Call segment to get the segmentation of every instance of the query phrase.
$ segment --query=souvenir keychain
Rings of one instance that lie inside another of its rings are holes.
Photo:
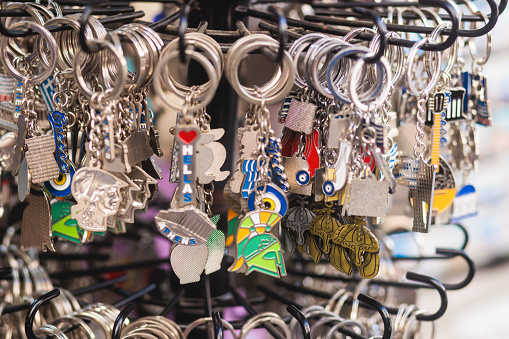
[[[160,211],[155,219],[160,232],[172,242],[170,258],[172,269],[179,278],[181,285],[199,281],[203,270],[209,275],[219,267],[222,256],[221,249],[225,246],[216,242],[224,241],[224,236],[218,236],[216,226],[204,209],[207,204],[199,204],[203,199],[204,190],[203,185],[209,184],[215,179],[220,180],[224,178],[224,173],[219,170],[223,162],[222,146],[213,144],[222,133],[216,130],[210,130],[208,123],[209,118],[203,109],[213,97],[217,88],[222,71],[222,57],[219,46],[208,37],[199,42],[196,49],[188,48],[182,51],[185,56],[198,62],[206,71],[209,81],[203,85],[190,87],[179,84],[175,87],[175,80],[166,74],[166,65],[180,55],[176,43],[166,46],[156,67],[154,74],[154,86],[158,94],[165,98],[161,85],[163,77],[168,77],[164,82],[177,96],[178,100],[163,99],[166,104],[179,110],[181,116],[174,130],[175,141],[178,151],[172,162],[172,172],[178,166],[179,185],[173,197],[170,209]],[[208,155],[210,151],[215,159],[206,163],[202,157]]]
[[[430,165],[424,160],[424,156],[426,149],[425,143],[423,142],[426,111],[425,107],[431,92],[435,87],[439,78],[441,54],[440,52],[433,52],[435,55],[433,59],[434,65],[433,70],[433,74],[426,87],[420,90],[417,89],[412,77],[414,64],[418,49],[425,43],[429,42],[434,43],[433,39],[427,37],[414,44],[408,55],[406,74],[405,78],[408,90],[414,95],[418,97],[417,106],[418,110],[416,114],[417,122],[416,144],[414,147],[414,158],[401,151],[397,151],[393,172],[399,184],[410,188],[409,196],[413,209],[413,231],[425,233],[429,232],[429,227],[431,223],[434,190],[436,171],[436,165]]]
[[[271,232],[288,210],[288,204],[285,193],[288,189],[280,152],[281,148],[270,125],[269,111],[266,105],[281,100],[291,89],[295,74],[291,59],[287,52],[283,52],[282,60],[278,66],[281,76],[278,81],[273,81],[261,87],[248,88],[242,85],[238,78],[238,69],[241,61],[248,53],[262,46],[277,50],[280,45],[273,38],[262,35],[248,35],[238,40],[228,52],[226,59],[226,74],[229,81],[240,97],[252,104],[247,113],[248,119],[240,137],[241,141],[254,140],[255,144],[243,144],[240,148],[246,158],[239,163],[241,171],[236,171],[229,183],[231,192],[228,199],[236,199],[242,213],[229,212],[229,221],[234,223],[231,228],[234,237],[227,236],[227,241],[230,245],[228,255],[233,256],[234,262],[228,270],[234,272],[247,274],[256,271],[276,277],[286,275],[280,242]]]
[[[34,86],[39,84],[50,76],[56,67],[57,55],[57,48],[55,40],[49,31],[40,25],[33,22],[23,21],[10,25],[12,29],[21,28],[30,29],[40,34],[47,44],[49,52],[48,66],[40,73],[33,75],[35,69],[28,60],[18,59],[15,67],[8,56],[7,47],[11,38],[5,36],[1,37],[0,45],[2,50],[0,54],[5,68],[17,81],[16,91],[21,91],[21,100],[19,110],[17,125],[18,129],[11,169],[12,175],[18,175],[19,186],[25,188],[22,195],[28,195],[29,205],[23,214],[21,242],[23,247],[38,247],[45,251],[49,249],[54,251],[51,236],[51,213],[49,198],[45,192],[35,185],[57,178],[59,174],[59,169],[54,157],[55,145],[52,135],[44,135],[37,122],[37,114],[35,110],[35,93]],[[34,190],[31,194],[30,184],[34,184]],[[19,170],[23,163],[23,171]],[[21,73],[18,68],[22,69]]]
[[[115,222],[114,218],[124,200],[125,192],[131,185],[111,172],[110,166],[117,158],[118,154],[115,145],[115,128],[118,123],[116,117],[118,113],[116,106],[127,77],[127,64],[118,41],[105,42],[104,47],[113,58],[113,62],[117,65],[119,77],[113,88],[105,93],[93,92],[88,88],[82,73],[84,52],[80,50],[74,60],[74,70],[80,92],[85,96],[90,108],[89,113],[91,118],[88,144],[86,146],[87,155],[85,165],[76,171],[73,177],[71,189],[74,198],[78,204],[71,207],[72,219],[76,219],[79,226],[83,231],[82,242],[88,242],[92,240],[95,233],[102,233],[113,227]]]
[[[248,211],[237,223],[234,237],[236,246],[233,250],[236,254],[235,261],[228,270],[248,274],[253,271],[257,271],[277,277],[287,274],[285,268],[281,251],[281,246],[277,238],[269,231],[278,224],[287,211],[287,202],[284,194],[278,186],[271,183],[270,170],[271,157],[267,151],[265,142],[273,135],[269,120],[269,112],[262,98],[260,106],[255,107],[255,117],[259,124],[259,131],[257,136],[258,144],[258,150],[252,155],[256,160],[256,167],[257,173],[253,186],[248,195]]]

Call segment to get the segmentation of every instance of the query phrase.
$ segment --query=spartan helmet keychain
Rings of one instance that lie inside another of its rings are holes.
[[[232,249],[234,262],[228,270],[246,274],[256,271],[276,277],[287,275],[279,241],[274,235],[270,233],[273,227],[279,224],[282,217],[287,213],[288,205],[285,194],[276,184],[269,182],[276,179],[269,174],[275,169],[271,164],[271,153],[266,151],[270,144],[270,139],[274,132],[270,127],[269,112],[262,98],[261,104],[255,107],[255,116],[259,124],[258,139],[258,150],[251,156],[256,157],[254,168],[255,172],[253,186],[248,192],[248,205],[249,211],[236,222],[234,241],[235,245]]]

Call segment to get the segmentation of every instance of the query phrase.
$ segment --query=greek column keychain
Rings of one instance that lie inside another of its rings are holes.
[[[436,170],[436,166],[428,164],[424,159],[424,155],[426,150],[426,146],[423,141],[426,110],[426,104],[430,94],[437,83],[440,71],[441,52],[435,52],[434,62],[434,72],[426,87],[420,90],[417,89],[412,79],[414,63],[418,49],[424,44],[429,42],[434,43],[433,39],[427,37],[414,44],[409,53],[406,68],[406,80],[408,90],[414,95],[418,97],[417,106],[418,110],[416,115],[417,121],[416,145],[414,147],[414,158],[401,151],[397,151],[393,172],[399,184],[410,188],[409,196],[413,209],[414,218],[412,231],[417,232],[427,233],[431,224],[433,199]]]

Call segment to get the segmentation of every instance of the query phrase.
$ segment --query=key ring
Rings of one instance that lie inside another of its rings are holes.
[[[213,98],[219,83],[219,79],[215,68],[209,59],[202,54],[192,49],[187,48],[185,51],[186,55],[200,64],[206,72],[209,79],[208,83],[210,84],[208,90],[204,91],[205,93],[201,100],[197,102],[192,106],[188,108],[190,113],[191,112],[197,111],[207,106]],[[163,90],[161,84],[161,78],[163,75],[163,68],[166,69],[168,63],[179,56],[179,50],[175,49],[166,52],[159,61],[154,72],[154,87],[156,92],[167,106],[177,110],[181,110],[187,99],[179,97],[180,101],[175,99],[177,98],[166,95]],[[171,92],[177,94],[178,90],[173,86],[169,88]]]
[[[212,317],[206,317],[204,318],[200,318],[194,321],[190,324],[187,327],[184,332],[184,337],[187,338],[194,328],[195,328],[201,325],[209,323],[212,323],[213,321]],[[234,339],[236,339],[237,338],[235,330],[233,326],[227,321],[221,318],[221,322],[224,327],[229,331]]]
[[[265,100],[266,104],[277,102],[286,97],[294,85],[295,73],[292,60],[288,52],[284,52],[282,63],[278,63],[277,70],[271,80],[262,86],[257,86],[257,88],[244,86],[240,83],[239,74],[239,67],[241,62],[249,53],[264,47],[268,48],[274,52],[278,50],[279,44],[276,40],[268,36],[259,34],[252,34],[238,39],[228,52],[226,56],[226,75],[231,85],[240,97],[247,102],[259,105],[262,102],[258,93],[262,93]]]
[[[10,29],[22,28],[34,30],[40,34],[46,41],[49,48],[50,56],[48,65],[43,72],[37,75],[25,76],[18,71],[14,66],[9,57],[7,48],[10,38],[5,36],[1,36],[0,41],[0,46],[1,50],[0,55],[2,62],[4,66],[11,76],[22,83],[26,82],[29,84],[37,84],[41,83],[49,77],[54,71],[57,61],[57,51],[56,42],[51,33],[44,27],[36,23],[28,21],[21,21],[11,25]]]
[[[106,50],[108,50],[114,58],[114,62],[120,69],[117,73],[115,84],[113,88],[108,88],[104,93],[104,101],[110,101],[119,98],[124,89],[127,78],[127,62],[122,51],[117,48],[110,42],[103,39],[102,43]],[[73,66],[74,70],[74,74],[78,87],[85,97],[90,100],[95,93],[89,88],[83,76],[81,66],[82,62],[82,58],[86,55],[84,51],[79,49],[75,57]]]
[[[292,57],[295,71],[295,82],[298,87],[303,88],[308,86],[304,78],[300,76],[298,67],[301,56],[305,49],[310,47],[311,44],[320,39],[326,39],[330,38],[327,35],[319,33],[311,33],[305,35],[294,41],[289,51],[290,56]]]
[[[423,92],[429,94],[433,89],[436,85],[438,81],[440,72],[441,52],[437,51],[431,53],[436,53],[435,55],[433,67],[432,66],[433,72],[431,78],[423,89],[419,89],[415,83],[411,80],[412,76],[413,68],[417,53],[420,47],[427,43],[436,43],[432,38],[427,37],[415,43],[408,54],[406,68],[405,78],[408,91],[414,96],[419,97],[420,93]]]
[[[221,48],[217,42],[207,35],[200,33],[193,32],[189,33],[186,33],[186,43],[191,44],[196,52],[198,52],[207,58],[212,64],[218,79],[221,79],[224,67],[224,57]],[[178,82],[170,75],[168,76],[163,76],[162,78],[166,87],[170,89],[177,97],[185,98],[193,86],[186,86]],[[208,92],[211,87],[210,81],[207,82],[199,86],[194,86],[198,88],[198,92],[194,98],[196,102],[201,101]],[[172,50],[178,49],[179,40],[175,39],[167,45],[161,53],[161,58],[165,58],[165,54]],[[170,74],[168,69],[166,69],[167,73]]]
[[[365,63],[366,57],[370,54],[366,54],[358,58],[351,70],[351,79],[349,83],[349,90],[350,98],[354,105],[360,110],[366,112],[374,108],[383,104],[387,98],[389,94],[391,88],[392,80],[392,75],[391,68],[385,56],[382,56],[377,63],[382,65],[381,70],[386,73],[379,76],[383,83],[384,76],[385,74],[385,86],[382,85],[382,90],[376,99],[370,102],[365,103],[361,101],[357,93],[356,88],[356,83],[359,78],[360,81],[360,75],[361,69]]]
[[[257,315],[251,318],[243,325],[238,339],[246,339],[249,332],[252,330],[265,323],[270,323],[278,327],[283,330],[285,338],[292,338],[291,333],[289,328],[284,321],[280,316],[274,313],[270,312],[266,312]]]
[[[344,49],[336,54],[332,59],[329,65],[329,69],[330,69],[343,58],[348,56],[357,55],[362,53],[372,55],[373,53],[368,48],[359,46],[352,46]],[[330,72],[328,72],[327,76],[327,80],[329,89],[336,98],[342,102],[347,104],[351,104],[352,100],[347,95],[343,93],[333,84]],[[362,98],[372,98],[377,95],[382,87],[383,83],[383,76],[379,76],[377,81],[374,86],[371,86],[369,90],[363,93]],[[350,75],[349,79],[350,85],[348,86],[354,86],[354,90],[357,85],[358,85],[356,81],[354,81],[352,70],[350,70]],[[374,63],[378,69],[381,70],[382,66],[381,62]],[[357,71],[360,72],[361,68]]]
[[[396,64],[395,71],[392,71],[393,76],[391,86],[395,86],[395,85],[399,80],[402,75],[404,70],[405,60],[405,55],[404,48],[400,46],[387,46],[389,47],[386,52],[386,56],[390,63],[392,65]],[[380,45],[381,38],[381,34],[376,34],[372,40],[369,47],[371,50],[376,52]],[[388,32],[386,36],[389,38],[400,38],[400,35],[397,33],[392,31]]]

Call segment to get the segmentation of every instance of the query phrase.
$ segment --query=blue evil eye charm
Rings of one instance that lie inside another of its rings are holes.
[[[71,196],[72,192],[71,191],[72,181],[75,171],[72,165],[70,165],[68,173],[60,173],[58,178],[44,182],[45,187],[48,191],[48,192],[57,197],[66,197]]]
[[[271,183],[267,184],[265,193],[263,195],[263,199],[264,209],[273,211],[279,213],[283,217],[286,213],[288,209],[288,204],[285,193],[278,187]],[[256,210],[255,201],[255,190],[252,190],[249,196],[248,201],[248,207],[250,211]],[[263,186],[259,186],[257,190],[263,190]]]
[[[336,192],[336,190],[333,182],[331,181],[325,181],[322,186],[323,193],[327,196],[333,196]]]
[[[310,183],[310,175],[308,171],[305,170],[301,170],[296,173],[296,180],[298,184],[304,186]]]

